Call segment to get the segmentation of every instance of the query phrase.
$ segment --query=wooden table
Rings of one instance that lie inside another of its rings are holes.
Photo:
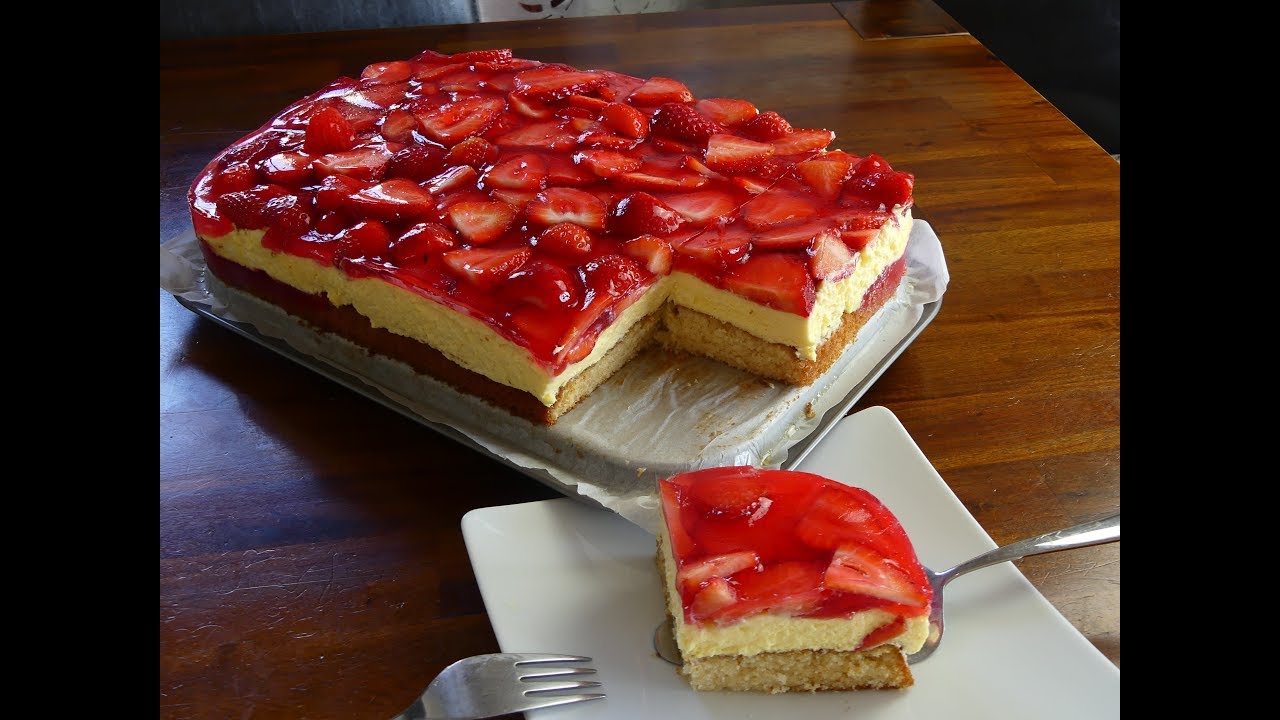
[[[186,225],[185,189],[208,158],[295,98],[372,61],[407,56],[427,47],[446,51],[505,46],[536,59],[680,78],[699,96],[743,97],[783,112],[795,125],[835,129],[838,145],[856,152],[876,151],[917,175],[916,204],[943,240],[953,278],[940,315],[859,403],[892,408],[966,506],[998,543],[1108,514],[1119,508],[1119,206],[1119,165],[934,5],[854,2],[569,20],[160,43],[160,240],[170,238]],[[441,668],[460,657],[497,650],[460,533],[459,520],[470,509],[554,497],[554,492],[191,314],[160,292],[160,705],[162,718],[386,718],[403,708]],[[1119,545],[1022,560],[1021,571],[1107,656],[1119,664]]]

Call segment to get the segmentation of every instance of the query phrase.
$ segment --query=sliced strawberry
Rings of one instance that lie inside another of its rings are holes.
[[[500,64],[505,64],[513,59],[513,54],[511,49],[484,49],[486,50],[471,51],[456,53],[449,56],[449,60],[455,63],[476,63],[480,62]]]
[[[768,228],[780,224],[803,220],[815,216],[819,209],[813,199],[802,194],[775,190],[757,196],[744,207],[743,217],[748,226],[757,230]]]
[[[316,221],[314,226],[316,231],[328,235],[335,235],[355,223],[349,214],[341,210],[333,210],[324,211]]]
[[[349,196],[367,187],[367,184],[350,177],[339,175],[330,175],[323,179],[315,193],[315,206],[321,210],[333,210],[343,207],[346,203]]]
[[[762,160],[749,174],[757,178],[768,181],[776,181],[787,175],[791,165],[785,161],[780,160],[775,157],[770,157]]]
[[[437,175],[444,167],[446,151],[442,148],[434,145],[412,145],[397,152],[391,159],[387,166],[385,176],[389,178],[407,178],[417,182],[429,180]]]
[[[476,95],[463,98],[435,108],[418,116],[425,134],[432,139],[447,146],[453,146],[469,136],[480,133],[496,118],[501,114],[507,104],[502,98]]]
[[[838,157],[829,157],[832,152],[811,160],[803,161],[795,165],[798,175],[818,196],[828,200],[834,200],[840,193],[846,180],[853,174],[854,162]]]
[[[218,198],[216,202],[218,214],[241,229],[261,229],[267,227],[269,219],[263,215],[267,205],[271,200],[282,197],[292,197],[282,185],[257,185],[251,189],[227,193]]]
[[[456,250],[444,253],[441,257],[446,267],[454,274],[482,290],[490,290],[503,283],[529,261],[532,251],[526,247],[501,249],[493,248],[480,248]]]
[[[348,93],[341,98],[343,104],[338,106],[357,133],[362,133],[374,124],[384,111],[405,99],[412,86],[406,82],[378,85],[367,85],[356,91]]]
[[[830,223],[824,219],[806,222],[777,225],[761,231],[753,237],[753,245],[759,249],[768,250],[783,250],[808,249],[812,244],[813,239],[830,228]]]
[[[384,145],[358,148],[342,152],[329,153],[316,159],[313,166],[316,173],[321,176],[337,174],[349,176],[361,180],[377,180],[382,177],[386,167],[391,158],[391,154]]]
[[[727,229],[721,228],[710,230],[687,240],[674,247],[676,253],[713,267],[725,268],[740,264],[748,258],[751,249],[750,238],[742,229],[732,227]]]
[[[588,168],[595,174],[601,177],[613,177],[639,169],[642,164],[641,160],[632,156],[613,150],[596,148],[579,152],[573,156],[574,161]]]
[[[733,212],[738,203],[728,194],[717,189],[684,193],[661,196],[664,203],[682,215],[688,223],[697,226],[707,225]]]
[[[257,183],[257,174],[251,165],[245,162],[233,162],[224,167],[212,178],[211,189],[213,193],[218,195],[253,188]]]
[[[701,153],[700,148],[696,148],[690,144],[655,135],[648,138],[648,145],[652,148],[672,155]]]
[[[857,267],[857,257],[840,238],[836,231],[825,231],[814,239],[810,254],[810,270],[815,279],[835,282],[850,276]]]
[[[914,177],[910,173],[895,171],[877,171],[866,175],[856,175],[846,186],[846,191],[855,197],[863,200],[872,206],[880,205],[887,210],[899,205],[908,206],[913,191]]]
[[[537,242],[537,247],[558,256],[573,259],[582,259],[588,257],[592,252],[594,240],[589,232],[579,225],[569,222],[564,222],[550,226],[539,235]]]
[[[862,230],[841,230],[839,233],[840,238],[851,251],[857,253],[864,249],[879,233],[879,229],[864,229]]]
[[[698,482],[691,484],[689,488],[690,499],[697,503],[702,509],[719,517],[749,517],[757,511],[766,497],[768,488],[764,478],[753,474],[735,474],[713,475],[708,474],[700,478]]]
[[[682,166],[698,174],[711,179],[724,179],[724,176],[714,171],[697,158],[691,155],[685,155],[682,160]]]
[[[526,211],[531,222],[546,225],[554,225],[560,223],[573,223],[591,230],[601,231],[605,229],[605,218],[607,209],[603,201],[591,193],[571,188],[560,187],[547,189],[537,194],[528,204]]]
[[[861,176],[868,175],[875,172],[880,172],[892,170],[888,163],[882,157],[875,153],[872,153],[867,156],[859,160],[855,165],[854,174]]]
[[[906,619],[900,615],[872,631],[865,636],[856,651],[860,652],[883,644],[903,634],[906,627]]]
[[[604,79],[603,84],[594,90],[596,95],[608,101],[621,101],[627,98],[634,91],[646,82],[642,79],[616,72],[601,70],[595,72]]]
[[[487,79],[468,68],[464,69],[444,76],[435,81],[439,89],[444,92],[461,95],[475,93],[488,86]]]
[[[777,113],[772,111],[767,111],[748,121],[743,127],[743,131],[752,137],[764,141],[770,141],[782,138],[791,133],[793,129],[789,122]]]
[[[468,70],[468,64],[459,62],[446,62],[448,63],[426,67],[420,67],[414,70],[414,78],[425,83],[435,81],[461,71]]]
[[[603,84],[606,80],[597,73],[573,71],[555,67],[543,67],[519,73],[515,77],[515,92],[543,102],[552,102],[573,95],[579,95]]]
[[[795,534],[805,544],[818,550],[831,551],[846,544],[862,544],[873,548],[880,554],[906,559],[903,548],[910,548],[904,532],[892,530],[898,523],[880,501],[866,491],[856,488],[828,487],[817,494],[799,520],[795,528]]]
[[[609,105],[608,101],[593,97],[582,95],[570,95],[566,101],[570,106],[591,111],[590,116],[594,116],[600,112]]]
[[[807,317],[813,306],[815,298],[814,284],[804,263],[798,256],[788,253],[757,253],[724,277],[725,287],[737,294],[777,310]]]
[[[475,169],[469,166],[460,166],[450,168],[426,182],[426,189],[433,194],[437,195],[468,187],[474,187],[479,178],[478,174]]]
[[[528,190],[518,190],[503,188],[493,188],[490,192],[491,197],[506,203],[519,210],[523,210],[536,193]]]
[[[597,298],[607,297],[614,298],[626,297],[638,289],[648,284],[649,276],[631,258],[609,253],[586,263],[581,267],[585,285],[595,293]]]
[[[733,174],[749,173],[774,153],[774,147],[768,143],[764,143],[724,133],[720,133],[711,136],[708,142],[706,154],[706,164],[717,171]]]
[[[525,119],[513,111],[508,110],[503,112],[495,119],[488,126],[480,136],[490,141],[522,127],[526,123]]]
[[[343,114],[333,107],[325,107],[310,118],[307,127],[304,142],[304,148],[308,153],[319,154],[340,152],[349,150],[355,145],[355,131],[351,124]]]
[[[510,277],[503,287],[503,292],[506,297],[519,302],[524,302],[546,310],[566,310],[576,307],[581,299],[580,282],[576,275],[556,264],[535,258],[528,262]]]
[[[607,224],[610,233],[621,238],[630,238],[645,234],[666,236],[676,231],[683,222],[682,216],[674,210],[650,194],[642,192],[636,192],[622,198],[610,209]]]
[[[415,131],[419,131],[421,127],[417,117],[412,113],[403,109],[393,109],[384,116],[381,126],[380,133],[384,139],[404,143],[412,142]]]
[[[687,529],[682,525],[681,518],[682,492],[676,484],[668,480],[661,480],[658,484],[663,516],[667,527],[672,552],[674,557],[678,559],[691,556],[696,550],[695,543]]]
[[[259,165],[259,170],[266,179],[271,182],[292,185],[302,185],[311,178],[313,172],[312,165],[313,157],[305,152],[290,151],[276,154],[262,161]]]
[[[797,129],[783,137],[773,140],[776,156],[788,156],[817,151],[826,147],[834,138],[834,133],[824,129]]]
[[[696,623],[715,616],[727,610],[737,603],[738,597],[736,592],[728,581],[722,578],[717,577],[711,579],[705,586],[698,590],[689,606],[688,615],[689,621]]]
[[[376,220],[368,220],[359,222],[336,235],[339,257],[350,259],[382,257],[387,251],[392,240],[392,235],[384,224]]]
[[[652,77],[637,88],[629,95],[628,99],[631,103],[645,105],[657,105],[674,102],[679,103],[690,102],[694,100],[694,96],[684,84],[674,79],[663,77]]]
[[[263,214],[268,220],[268,228],[262,240],[264,246],[273,249],[283,248],[285,243],[300,237],[311,228],[311,218],[309,213],[297,204],[296,198],[289,196],[268,202]]]
[[[535,119],[545,119],[551,117],[552,113],[552,109],[547,105],[536,100],[522,96],[518,94],[508,94],[508,102],[512,108],[519,114],[525,117]]]
[[[657,135],[698,143],[705,142],[714,135],[725,130],[720,125],[702,116],[690,106],[678,103],[668,103],[661,106],[654,115],[652,121],[652,132]]]
[[[542,156],[529,153],[514,156],[500,162],[483,175],[485,186],[530,191],[536,191],[546,184],[547,168],[546,163]]]
[[[758,179],[746,176],[734,176],[731,180],[735,185],[747,192],[754,195],[758,195],[763,193],[769,189],[770,185]]]
[[[608,127],[617,132],[630,138],[641,139],[647,137],[650,131],[650,120],[645,114],[627,104],[614,102],[607,105],[601,110],[601,121]]]
[[[822,581],[824,569],[820,563],[808,561],[789,561],[767,565],[758,573],[745,572],[735,578],[738,601],[715,614],[711,619],[724,624],[765,612],[776,615],[803,616],[821,606],[823,595]]]
[[[509,146],[566,150],[576,146],[576,135],[570,131],[567,121],[563,120],[550,121],[530,124],[515,129],[500,136],[495,137],[494,142],[500,146]]]
[[[753,551],[745,550],[736,552],[705,557],[696,561],[683,563],[677,571],[677,582],[683,591],[692,591],[713,578],[722,578],[726,579],[739,572],[751,568],[756,568],[760,563],[760,557]]]
[[[577,187],[591,184],[597,181],[598,177],[587,169],[576,164],[569,158],[560,154],[553,154],[546,157],[548,168],[548,184],[558,186]]]
[[[695,107],[700,114],[716,122],[726,126],[735,126],[750,120],[758,115],[758,110],[755,105],[745,100],[724,98],[708,98],[699,100],[695,103]]]
[[[453,233],[439,223],[429,222],[421,222],[409,227],[390,245],[390,255],[398,263],[404,263],[414,260],[422,260],[427,255],[439,254],[457,248],[458,243]]]
[[[868,546],[857,544],[845,544],[838,547],[824,575],[823,583],[827,588],[874,597],[896,604],[923,610],[928,608],[932,595],[928,585],[915,582],[893,561]]]
[[[614,179],[621,185],[634,189],[668,191],[681,190],[691,190],[705,185],[709,179],[698,174],[683,172],[678,172],[663,168],[644,166],[641,171],[624,173]]]
[[[348,207],[357,214],[389,221],[416,219],[435,214],[435,201],[431,193],[411,180],[400,178],[388,180],[352,195],[348,201]]]
[[[516,210],[506,203],[497,201],[464,201],[450,205],[446,211],[447,216],[451,224],[468,243],[475,245],[482,245],[494,241],[505,233],[516,217]]]
[[[365,67],[361,74],[361,79],[370,84],[385,84],[402,82],[411,78],[413,74],[413,65],[406,61],[376,62]]]
[[[671,270],[673,257],[673,249],[670,242],[665,239],[646,234],[634,238],[623,243],[621,250],[624,255],[633,258],[642,263],[649,272],[659,276],[669,274]]]
[[[586,119],[590,120],[598,117],[598,112],[589,109],[585,107],[570,105],[556,108],[553,114],[556,116],[569,119]],[[573,97],[586,97],[584,96],[570,96]],[[605,101],[598,101],[603,103]]]
[[[449,166],[467,165],[477,169],[497,159],[499,152],[498,148],[483,138],[477,137],[470,137],[460,143],[449,150],[444,159],[445,164]]]

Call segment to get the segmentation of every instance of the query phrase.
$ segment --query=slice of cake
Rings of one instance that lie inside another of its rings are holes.
[[[826,370],[901,282],[912,200],[912,176],[891,169],[881,158],[826,150],[834,135],[826,130],[793,128],[781,116],[739,99],[697,98],[681,82],[514,58],[508,49],[445,55],[427,51],[411,59],[370,64],[358,79],[342,78],[291,106],[214,158],[193,183],[190,194],[193,221],[218,293],[260,299],[310,325],[537,422],[553,423],[657,336],[670,348],[697,352],[776,380],[804,385]]]
[[[684,660],[681,670],[694,689],[777,692],[909,687],[914,681],[904,656],[919,650],[928,634],[932,592],[906,533],[891,512],[867,491],[804,472],[732,467],[688,472],[659,482],[663,521],[658,537],[658,563],[677,643]]]

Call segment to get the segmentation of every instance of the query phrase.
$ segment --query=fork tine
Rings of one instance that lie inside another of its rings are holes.
[[[528,703],[517,709],[512,712],[519,712],[575,703],[601,699],[605,697],[605,694],[595,693],[561,696],[549,696],[533,698],[528,698]]]
[[[559,668],[555,669],[549,669],[539,672],[534,672],[520,675],[520,679],[525,681],[562,676],[580,675],[595,674],[597,671],[593,668]]]
[[[602,683],[595,681],[566,681],[555,683],[540,683],[535,687],[525,690],[524,693],[527,696],[567,690],[573,690],[597,687],[601,687]]]
[[[593,659],[589,657],[568,655],[525,653],[513,655],[518,658],[514,664],[520,666],[534,664],[563,663],[570,662],[587,662]]]

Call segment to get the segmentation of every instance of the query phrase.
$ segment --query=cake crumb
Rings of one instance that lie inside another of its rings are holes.
[[[813,408],[813,401],[808,401],[805,406],[804,411],[807,418],[812,419],[816,417],[816,413]]]
[[[641,478],[647,471],[647,467],[640,467],[636,469],[636,477]]]

